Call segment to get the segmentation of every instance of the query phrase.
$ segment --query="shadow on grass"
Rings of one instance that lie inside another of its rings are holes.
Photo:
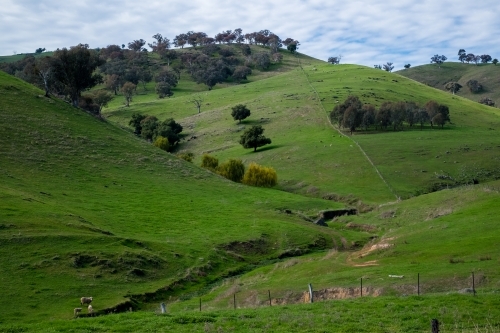
[[[261,152],[278,148],[284,147],[284,145],[268,145],[268,146],[257,148],[257,151],[254,152],[252,148],[252,150],[247,152],[246,155],[250,155],[254,153],[258,153]]]

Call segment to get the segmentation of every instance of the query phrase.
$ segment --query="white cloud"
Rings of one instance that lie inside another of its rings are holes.
[[[456,60],[457,49],[464,48],[469,52],[480,54],[487,53],[495,57],[500,58],[500,47],[495,36],[500,35],[500,23],[496,17],[500,11],[500,3],[496,0],[485,0],[475,5],[464,1],[450,0],[435,1],[423,0],[417,2],[408,0],[392,1],[373,0],[335,1],[313,0],[291,0],[238,2],[226,0],[206,1],[152,0],[140,2],[129,0],[88,0],[79,2],[54,0],[4,0],[0,10],[0,55],[10,55],[14,50],[20,53],[32,52],[40,46],[50,50],[85,43],[93,47],[101,47],[111,44],[126,44],[132,40],[142,38],[150,42],[151,36],[158,32],[172,40],[175,35],[191,30],[206,32],[210,37],[223,30],[242,28],[245,33],[268,28],[283,38],[292,37],[302,42],[299,51],[325,61],[329,56],[343,54],[343,62],[361,64],[370,66],[391,61],[400,69],[406,62],[414,65],[427,63],[433,54],[444,54],[451,60]]]

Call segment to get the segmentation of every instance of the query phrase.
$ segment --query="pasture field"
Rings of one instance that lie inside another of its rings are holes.
[[[264,71],[254,70],[247,82],[218,85],[211,91],[191,80],[185,72],[172,97],[159,100],[152,84],[140,87],[129,108],[118,95],[103,112],[106,120],[99,120],[55,98],[43,98],[43,92],[0,71],[0,266],[0,281],[5,290],[0,313],[0,331],[15,332],[90,331],[109,332],[132,331],[281,332],[428,332],[431,318],[441,319],[444,332],[499,332],[498,295],[500,288],[498,218],[500,211],[500,111],[435,89],[398,75],[356,65],[331,65],[304,55],[283,52],[283,63]],[[440,128],[405,127],[403,131],[382,130],[356,131],[353,136],[329,123],[328,113],[352,93],[378,107],[385,101],[413,101],[422,104],[432,99],[449,106],[452,123]],[[195,163],[188,163],[133,135],[128,123],[134,112],[176,119],[184,127],[183,138],[174,153],[193,152]],[[231,157],[275,168],[279,184],[273,189],[254,188],[234,183],[198,167],[205,152],[224,162]],[[381,296],[292,305],[311,282],[316,290],[359,287],[360,279]],[[258,124],[273,141],[255,152],[243,149],[238,141],[245,128]],[[132,308],[135,312],[70,320],[81,296],[94,296],[97,314]],[[359,214],[337,217],[323,227],[311,223],[322,210],[356,208]],[[246,104],[252,115],[239,124],[229,115],[236,104]],[[456,291],[470,286],[470,273],[476,273],[478,296],[460,295]],[[268,291],[286,305],[266,307]],[[417,273],[422,276],[422,296],[414,296]],[[200,114],[191,101],[195,95],[204,99]],[[157,315],[159,302],[166,302],[170,314]],[[230,311],[235,294],[239,309]],[[200,297],[203,301],[203,311],[197,314]],[[395,281],[389,275],[404,276]]]

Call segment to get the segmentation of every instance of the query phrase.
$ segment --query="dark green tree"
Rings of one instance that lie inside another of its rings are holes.
[[[453,94],[457,93],[462,87],[458,82],[450,82],[446,83],[445,86],[444,86],[446,90],[451,92]]]
[[[264,129],[259,125],[255,125],[245,131],[242,135],[239,142],[245,149],[253,148],[255,153],[257,148],[271,143],[271,139],[267,138],[263,135]]]
[[[232,110],[231,114],[234,120],[238,120],[240,124],[241,122],[241,120],[245,119],[251,115],[250,110],[245,106],[247,105],[239,104],[233,107],[232,106]]]
[[[142,126],[141,123],[147,116],[148,115],[143,115],[139,113],[133,113],[131,119],[128,124],[134,128],[134,132],[136,135],[140,135],[142,130]]]
[[[79,99],[81,95],[82,91],[93,87],[102,81],[102,77],[94,71],[96,68],[104,63],[96,51],[89,49],[88,44],[80,44],[69,49],[64,48],[60,51],[59,49],[54,52],[53,73],[56,80],[63,84],[70,99],[74,106],[78,106]]]
[[[492,62],[496,67],[497,62],[498,64],[498,59],[496,58],[492,60]]]
[[[152,141],[159,123],[158,119],[154,116],[147,116],[147,117],[143,119],[140,123],[141,129],[141,134],[140,132],[141,137],[142,137],[147,140]]]
[[[240,82],[247,79],[247,75],[250,75],[252,72],[250,68],[245,66],[238,66],[234,71],[232,76],[235,81]]]

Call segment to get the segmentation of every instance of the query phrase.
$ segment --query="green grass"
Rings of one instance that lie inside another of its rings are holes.
[[[0,72],[0,245],[1,283],[6,293],[0,314],[0,331],[108,331],[147,330],[264,331],[427,331],[431,317],[442,317],[448,331],[498,331],[494,293],[499,289],[498,209],[499,179],[500,113],[494,109],[442,92],[398,75],[355,65],[334,66],[306,56],[284,53],[284,62],[266,71],[255,71],[245,84],[227,83],[209,91],[184,75],[172,98],[159,100],[150,84],[145,92],[141,86],[130,107],[124,107],[120,95],[104,111],[107,121],[98,120],[58,100],[43,98],[43,92]],[[336,130],[328,121],[328,112],[350,94],[357,94],[363,102],[378,105],[385,101],[412,100],[422,104],[431,99],[449,105],[452,122],[443,129],[415,128],[400,131],[357,131],[352,137]],[[265,304],[268,289],[276,299],[300,295],[310,282],[317,289],[358,287],[360,277],[386,295],[413,294],[417,273],[422,274],[424,297],[396,298],[385,297],[342,301],[342,310],[333,302],[232,312],[218,311],[194,314],[201,296],[206,310],[227,309],[237,291],[239,306],[248,307]],[[184,126],[184,137],[177,151],[192,151],[197,156],[191,165],[134,136],[127,124],[134,111],[176,120]],[[223,162],[230,158],[241,158],[247,166],[252,161],[277,169],[279,184],[276,189],[261,189],[235,184],[198,167],[203,153],[210,153]],[[141,313],[68,321],[81,296],[95,296],[94,309],[101,311],[129,300]],[[244,128],[256,124],[262,124],[273,143],[253,153],[236,143]],[[303,218],[314,218],[320,210],[347,206],[359,207],[361,215],[337,218],[327,228],[314,225]],[[478,273],[480,297],[476,298],[442,294],[467,286],[471,271]],[[239,125],[230,117],[231,106],[245,103],[253,114]],[[172,315],[158,317],[148,312],[161,301],[167,302]],[[200,94],[204,100],[200,115],[189,101],[193,94]],[[387,242],[392,246],[367,253],[370,246]],[[405,275],[395,286],[388,274]],[[454,187],[476,179],[478,186]],[[288,259],[277,259],[294,253],[303,255]],[[359,318],[358,308],[370,313]],[[374,266],[356,266],[369,262]],[[432,305],[422,306],[424,299]]]
[[[69,307],[77,305],[79,297],[86,295],[96,297],[96,307],[102,309],[128,299],[128,295],[152,292],[177,281],[187,290],[197,284],[203,284],[246,267],[277,256],[291,248],[306,248],[320,238],[326,240],[325,246],[332,246],[332,238],[339,237],[334,231],[315,226],[297,216],[280,213],[284,208],[314,216],[322,209],[342,207],[333,202],[294,195],[280,191],[255,188],[233,183],[164,152],[109,123],[100,121],[58,100],[44,98],[42,92],[0,72],[1,112],[0,138],[2,168],[0,174],[0,228],[2,268],[0,279],[9,292],[0,321],[13,321],[23,317],[28,321],[39,321],[49,313],[56,319]],[[224,243],[263,239],[267,247],[258,253],[225,250]],[[144,277],[134,273],[135,267],[143,271]],[[44,300],[51,297],[59,300],[46,304]],[[30,308],[15,304],[32,304]]]
[[[500,332],[500,303],[496,294],[487,294],[477,297],[453,294],[427,297],[387,297],[373,298],[369,297],[347,300],[322,302],[311,304],[264,307],[257,309],[243,309],[219,311],[186,312],[169,314],[161,314],[150,312],[118,314],[102,317],[60,321],[54,321],[33,325],[13,325],[4,327],[4,332],[132,332],[156,332],[160,331],[193,332],[351,332],[431,332],[431,319],[439,319],[441,332],[484,333]],[[68,314],[68,320],[73,314]]]

